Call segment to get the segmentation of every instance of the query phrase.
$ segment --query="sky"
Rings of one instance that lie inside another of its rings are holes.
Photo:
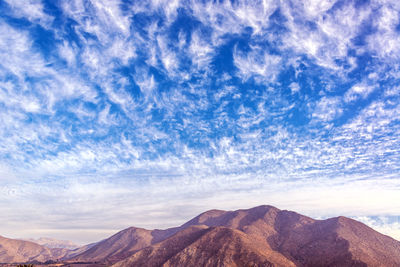
[[[71,240],[81,244],[97,241],[127,227],[164,228],[179,225],[203,211],[214,208],[232,210],[267,204],[321,219],[341,215],[355,218],[400,241],[400,2],[396,0],[309,0],[217,1],[49,0],[0,0],[0,215],[0,235],[11,237],[52,237]]]

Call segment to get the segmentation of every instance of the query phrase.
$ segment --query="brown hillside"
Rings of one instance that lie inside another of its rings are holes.
[[[19,240],[7,238],[0,236],[0,263],[20,263],[34,261],[44,262],[51,259],[58,259],[62,257],[67,253],[67,249],[53,249],[28,241]]]

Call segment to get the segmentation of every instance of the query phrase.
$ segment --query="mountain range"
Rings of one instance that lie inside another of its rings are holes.
[[[70,241],[66,240],[60,240],[52,238],[45,237],[41,237],[36,239],[30,238],[32,239],[26,239],[26,241],[30,241],[49,248],[63,248],[67,249],[72,250],[79,248],[80,246]]]
[[[72,250],[61,248],[50,248],[28,241],[16,240],[0,237],[0,262],[6,263],[17,262],[45,262],[50,260],[66,264],[65,266],[90,266],[111,266],[115,267],[138,266],[285,266],[400,266],[400,242],[380,233],[357,221],[346,217],[337,217],[324,220],[316,220],[292,211],[280,210],[271,206],[259,206],[254,208],[233,211],[211,210],[201,214],[181,226],[162,230],[148,230],[141,228],[131,227],[123,230],[108,238],[96,243]]]

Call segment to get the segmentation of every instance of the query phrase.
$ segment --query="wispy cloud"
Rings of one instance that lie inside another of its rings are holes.
[[[344,96],[344,100],[347,102],[351,102],[356,100],[361,97],[365,99],[375,88],[374,87],[370,85],[360,84],[356,84],[347,91]]]

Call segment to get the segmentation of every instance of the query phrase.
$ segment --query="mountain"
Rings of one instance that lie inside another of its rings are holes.
[[[41,237],[42,238],[34,239],[26,239],[26,241],[30,241],[49,248],[63,248],[71,250],[79,248],[80,246],[70,241],[64,240],[58,240],[53,238]]]
[[[36,261],[41,262],[45,262],[51,260],[58,259],[66,255],[67,251],[66,249],[53,249],[37,244],[33,242],[13,239],[7,238],[0,236],[0,263],[20,263]]]
[[[164,240],[178,232],[191,226],[197,225],[218,226],[225,226],[229,227],[236,222],[227,223],[231,217],[240,218],[243,211],[234,211],[236,212],[217,210],[210,210],[196,217],[179,227],[170,228],[165,230],[148,230],[140,228],[132,227],[125,229],[106,239],[97,243],[95,246],[76,256],[69,258],[70,261],[91,262],[96,262],[115,263],[131,255],[135,252],[148,246],[155,244]]]
[[[296,266],[283,256],[271,250],[262,249],[264,244],[251,239],[245,234],[238,230],[225,227],[210,227],[203,225],[196,226],[191,226],[179,232],[175,235],[155,245],[143,249],[137,252],[132,256],[113,265],[113,267],[136,266],[146,266],[150,267],[163,266],[283,266]],[[279,262],[279,264],[273,264]]]
[[[73,263],[96,263],[114,267],[137,266],[251,266],[355,266],[359,267],[370,266],[400,266],[400,242],[380,233],[357,221],[344,217],[337,217],[324,220],[315,220],[292,211],[280,210],[271,206],[260,206],[255,208],[232,211],[210,210],[199,215],[178,227],[162,230],[149,230],[133,227],[127,228],[100,242],[69,251],[58,249],[58,252],[31,242],[0,238],[0,262],[20,262],[36,260],[40,261],[60,259],[73,266]]]
[[[180,228],[173,228],[165,230],[148,230],[134,227],[130,227],[117,233],[109,238],[101,241],[91,247],[82,253],[67,259],[71,261],[88,262],[96,262],[115,263],[131,255],[135,252],[150,245],[154,244],[166,239],[180,230]]]
[[[211,210],[201,214],[179,227],[163,230],[148,230],[136,228],[128,228],[101,242],[81,255],[78,255],[78,259],[89,261],[93,260],[113,263],[117,266],[143,266],[143,262],[148,266],[299,266],[400,266],[400,242],[379,233],[359,222],[345,217],[340,217],[323,220],[316,220],[291,211],[281,210],[271,206],[261,206],[250,209],[233,211]],[[91,260],[90,255],[96,255]]]

